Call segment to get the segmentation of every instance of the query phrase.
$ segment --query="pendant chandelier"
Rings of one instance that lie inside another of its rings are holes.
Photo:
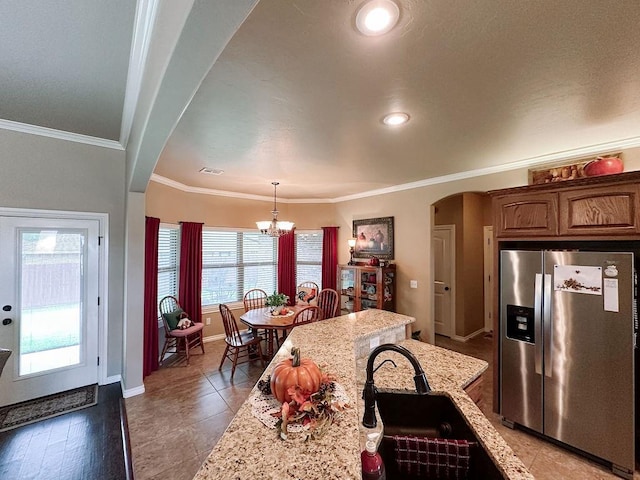
[[[271,182],[274,187],[274,207],[271,213],[273,217],[271,221],[260,221],[256,222],[257,226],[261,233],[273,237],[279,237],[285,234],[290,233],[294,225],[294,222],[282,221],[278,221],[277,217],[278,213],[277,206],[276,189],[280,182]]]

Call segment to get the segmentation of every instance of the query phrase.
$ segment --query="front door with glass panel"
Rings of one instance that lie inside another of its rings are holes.
[[[94,383],[98,381],[98,299],[99,253],[98,249],[99,221],[85,220],[9,217],[0,217],[0,304],[1,310],[0,331],[0,348],[7,348],[13,352],[0,377],[0,407]]]

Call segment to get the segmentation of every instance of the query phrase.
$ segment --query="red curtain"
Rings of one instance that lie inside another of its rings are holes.
[[[158,347],[158,320],[157,289],[158,265],[158,242],[160,219],[152,217],[145,217],[145,264],[144,287],[144,333],[143,356],[143,378],[149,375],[154,371],[158,369],[159,356]]]
[[[201,294],[202,274],[202,223],[185,222],[181,222],[180,266],[179,285],[179,301],[182,308],[193,322],[202,322]]]
[[[338,227],[322,227],[323,233],[323,244],[322,267],[322,288],[330,288],[335,290],[337,285],[337,278],[338,248],[337,244],[338,232]]]
[[[281,236],[278,240],[278,292],[289,296],[290,304],[295,303],[296,285],[296,278],[295,236],[294,229],[289,233]]]

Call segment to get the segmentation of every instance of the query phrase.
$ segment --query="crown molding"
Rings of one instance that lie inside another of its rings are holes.
[[[33,125],[2,119],[0,119],[0,129],[10,130],[22,133],[47,137],[72,142],[85,144],[117,150],[124,151],[124,148],[120,142],[106,139],[69,132]]]
[[[158,8],[159,0],[138,0],[136,10],[129,62],[120,134],[120,142],[125,148],[128,142],[141,89],[145,63],[148,55],[151,38]]]
[[[626,139],[603,143],[529,158],[500,165],[462,172],[389,187],[331,199],[333,203],[337,203],[397,192],[439,184],[462,180],[487,175],[536,166],[541,166],[548,163],[560,161],[568,161],[584,157],[601,155],[619,150],[640,147],[640,136]]]
[[[207,195],[228,197],[233,198],[253,200],[273,202],[273,196],[265,196],[218,190],[199,187],[192,187],[162,176],[153,173],[150,180],[188,193],[194,193]],[[333,203],[333,201],[329,199],[290,199],[278,197],[278,202],[283,203]]]
[[[280,203],[337,203],[387,194],[429,186],[457,181],[487,175],[536,166],[541,166],[548,163],[576,159],[583,157],[595,156],[626,149],[640,147],[640,136],[627,139],[593,145],[529,158],[505,164],[436,177],[409,183],[359,193],[330,199],[287,199],[277,198]],[[196,187],[192,187],[152,173],[151,180],[185,192],[245,199],[265,201],[271,201],[272,197],[254,195]]]

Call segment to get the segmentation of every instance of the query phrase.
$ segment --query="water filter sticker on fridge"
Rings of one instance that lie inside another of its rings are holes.
[[[570,265],[554,265],[554,290],[572,293],[577,293],[595,295],[602,295],[602,267]]]

